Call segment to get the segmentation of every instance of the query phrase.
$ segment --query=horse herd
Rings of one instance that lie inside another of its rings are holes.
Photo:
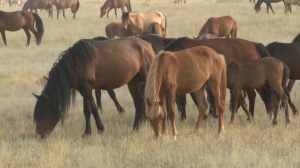
[[[200,30],[198,36],[192,39],[186,37],[174,38],[166,38],[167,33],[167,17],[163,13],[156,11],[146,12],[122,12],[122,23],[117,23],[117,29],[106,26],[106,37],[98,37],[91,39],[82,39],[60,54],[58,61],[54,63],[44,88],[40,95],[33,94],[37,99],[33,115],[36,125],[36,133],[42,137],[50,134],[60,120],[63,122],[66,114],[75,99],[77,90],[82,96],[84,113],[86,124],[83,136],[89,136],[91,132],[90,116],[93,115],[99,133],[104,132],[104,126],[100,118],[97,105],[102,112],[101,95],[101,90],[107,90],[116,105],[118,111],[123,114],[124,108],[118,103],[114,90],[126,84],[133,99],[135,114],[133,129],[138,130],[141,119],[148,118],[156,136],[161,133],[167,133],[167,118],[171,120],[174,138],[177,139],[177,131],[175,123],[175,103],[180,112],[182,121],[186,119],[186,94],[190,94],[199,111],[198,119],[195,126],[195,130],[199,130],[206,117],[205,113],[210,103],[209,114],[219,118],[219,134],[224,128],[224,118],[226,89],[230,89],[230,106],[231,116],[230,123],[234,123],[234,116],[241,105],[250,123],[253,119],[256,94],[255,90],[259,93],[265,105],[267,113],[273,118],[273,124],[277,124],[277,116],[280,105],[285,111],[286,123],[290,122],[288,104],[295,115],[299,113],[291,100],[290,95],[295,80],[300,79],[299,69],[300,39],[300,34],[290,43],[284,43],[274,42],[267,45],[237,38],[237,23],[232,17],[228,16],[215,17],[209,18]],[[0,28],[3,40],[6,45],[5,30],[14,30],[23,28],[28,37],[27,46],[30,42],[30,31],[36,36],[37,44],[40,44],[44,30],[42,21],[37,14],[23,11],[11,12],[0,11]],[[92,94],[95,89],[97,104],[96,105]],[[246,96],[249,100],[249,110],[245,100]],[[37,30],[33,29],[35,20]],[[113,39],[116,35],[123,38]],[[205,90],[207,94],[207,101],[205,97]],[[124,31],[129,34],[124,36]]]

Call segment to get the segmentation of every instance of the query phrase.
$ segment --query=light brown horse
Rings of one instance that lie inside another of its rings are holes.
[[[159,24],[155,22],[151,23],[149,27],[150,31],[149,34],[155,34],[161,37],[165,37],[164,36],[163,32]]]
[[[144,13],[138,12],[132,12],[134,13],[124,12],[122,15],[122,19],[123,29],[125,30],[129,29],[132,31],[133,35],[145,35],[149,34],[150,30],[149,31],[150,25],[151,23],[155,22],[159,24],[163,32],[163,37],[166,37],[167,21],[167,19],[165,15],[160,12],[156,11],[149,11]]]
[[[109,24],[105,27],[106,35],[109,39],[114,39],[115,36],[120,37],[126,37],[133,36],[133,35],[130,29],[128,29],[125,31],[123,31],[122,27],[122,23],[113,22]]]
[[[35,35],[36,39],[36,43],[38,46],[41,42],[44,31],[43,23],[41,19],[37,14],[29,12],[24,11],[8,12],[0,11],[0,31],[5,45],[7,45],[5,33],[5,31],[17,31],[23,28],[27,37],[27,41],[26,46],[29,46],[31,36],[29,31],[30,31]],[[36,31],[34,28],[34,21],[36,24]]]
[[[147,75],[145,91],[146,109],[146,116],[150,118],[150,123],[154,130],[156,137],[158,136],[162,125],[163,132],[167,133],[167,114],[169,113],[175,140],[177,137],[177,132],[175,124],[175,94],[185,94],[195,92],[198,105],[199,114],[195,129],[195,130],[199,131],[202,124],[205,113],[208,106],[204,94],[206,83],[211,87],[213,94],[216,99],[217,108],[219,113],[219,133],[224,129],[223,118],[224,109],[226,94],[226,63],[224,57],[210,48],[202,46],[199,46],[176,52],[162,52],[155,57]],[[170,111],[167,113],[165,109],[165,104],[167,103]],[[166,101],[166,96],[168,97],[167,102]]]
[[[206,33],[209,33],[215,35],[219,37],[224,37],[225,35],[228,39],[230,34],[231,38],[236,38],[237,36],[237,24],[235,20],[230,16],[222,16],[220,17],[212,17],[208,19],[201,29],[197,37],[198,38],[202,35]]]
[[[247,90],[252,89],[256,89],[261,90],[266,84],[274,90],[279,99],[275,106],[274,118],[273,119],[273,124],[277,124],[277,115],[281,99],[283,105],[285,109],[286,123],[289,123],[289,119],[288,108],[286,105],[288,98],[284,91],[286,88],[286,84],[288,80],[290,74],[290,70],[285,64],[278,60],[274,58],[270,57],[260,59],[251,61],[243,62],[234,62],[230,63],[227,67],[227,86],[230,90],[231,96],[231,116],[230,123],[234,123],[234,116],[236,112],[238,103],[239,95],[242,89],[246,89]],[[245,111],[247,115],[249,120],[251,121],[251,116],[249,112]],[[267,98],[262,98],[265,100]]]
[[[117,13],[116,8],[121,8],[122,12],[126,12],[124,10],[124,6],[126,6],[128,12],[132,12],[132,10],[130,0],[106,0],[106,1],[100,9],[100,18],[103,18],[103,15],[104,17],[107,11],[107,17],[108,19],[108,15],[111,9],[114,9],[116,18],[117,18]],[[108,12],[107,10],[108,8]]]
[[[128,37],[102,41],[86,40],[80,40],[67,50],[61,54],[57,63],[53,67],[49,73],[49,79],[45,86],[44,90],[41,95],[35,95],[38,99],[34,111],[34,119],[36,123],[36,133],[43,137],[51,133],[61,118],[62,122],[71,104],[72,97],[74,98],[76,89],[83,97],[84,108],[84,114],[86,122],[86,127],[83,136],[89,136],[91,133],[91,128],[90,115],[93,114],[99,132],[104,132],[104,127],[99,116],[92,94],[92,89],[102,89],[106,90],[118,88],[127,84],[136,109],[136,113],[134,123],[134,129],[139,129],[139,121],[141,114],[143,100],[138,91],[138,84],[145,81],[148,70],[155,55],[153,50],[151,44],[140,39],[132,37]]]
[[[33,11],[34,10],[36,14],[38,14],[37,9],[42,9],[49,10],[49,14],[51,17],[52,19],[52,10],[53,2],[50,0],[27,0],[24,4],[23,8],[21,9],[24,11],[28,11],[29,8],[32,13]]]
[[[56,6],[57,14],[57,20],[59,17],[59,10],[62,10],[63,14],[63,16],[66,20],[65,13],[65,9],[67,8],[71,8],[71,12],[73,13],[73,19],[77,18],[76,17],[76,13],[78,10],[80,6],[79,0],[53,0],[54,5]]]

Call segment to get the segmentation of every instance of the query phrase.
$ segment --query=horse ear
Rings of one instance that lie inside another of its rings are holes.
[[[43,76],[45,80],[46,78],[47,82],[49,79],[47,77]]]
[[[147,98],[146,101],[147,101],[147,105],[150,106],[151,106],[150,100]]]
[[[163,105],[163,101],[161,99],[159,102],[160,107],[161,106]]]
[[[33,93],[32,93],[35,98],[38,99],[40,96]]]
[[[49,103],[50,103],[50,100],[47,94],[45,94],[42,90],[42,94],[41,95],[46,102]]]

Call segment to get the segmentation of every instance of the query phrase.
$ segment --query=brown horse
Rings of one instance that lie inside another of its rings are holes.
[[[122,19],[123,29],[125,30],[129,29],[132,31],[133,35],[145,35],[149,34],[150,30],[149,31],[150,25],[151,23],[155,22],[159,24],[163,33],[163,37],[166,37],[166,33],[167,19],[165,15],[160,12],[156,11],[149,11],[144,13],[138,12],[132,12],[134,13],[124,12],[122,15]]]
[[[106,1],[100,9],[100,18],[104,18],[102,17],[105,16],[106,12],[107,11],[107,17],[108,19],[108,15],[111,9],[114,9],[116,18],[117,18],[117,13],[116,8],[121,8],[122,12],[126,12],[124,10],[124,6],[126,6],[128,12],[132,12],[132,10],[130,0],[106,0]],[[107,10],[108,9],[108,12]]]
[[[150,118],[150,123],[154,130],[156,137],[158,136],[162,125],[163,129],[163,132],[167,132],[167,114],[169,113],[175,140],[177,137],[177,132],[175,124],[175,94],[185,94],[195,92],[198,105],[199,114],[195,129],[199,130],[202,124],[206,109],[208,108],[205,98],[205,94],[204,94],[206,83],[210,86],[214,96],[216,98],[216,102],[219,114],[219,133],[224,129],[223,118],[224,109],[226,94],[226,65],[224,57],[210,48],[202,46],[199,46],[176,52],[162,52],[156,56],[149,70],[147,77],[145,91],[145,98],[147,103],[146,108],[146,116]],[[167,103],[169,108],[167,113],[164,106],[163,105]],[[166,97],[169,97],[165,103]]]
[[[289,119],[288,108],[286,104],[288,98],[284,91],[286,88],[286,84],[288,80],[290,73],[289,68],[285,64],[280,61],[276,59],[271,57],[266,57],[268,58],[263,58],[255,60],[243,62],[234,62],[230,63],[227,67],[227,86],[230,90],[231,96],[231,116],[230,123],[234,123],[234,116],[237,110],[239,95],[242,89],[248,90],[251,89],[256,89],[260,90],[267,84],[274,90],[279,99],[282,101],[283,107],[285,107],[286,123],[289,123]],[[277,115],[280,103],[279,100],[276,104],[274,113],[273,124],[277,124]],[[252,120],[251,114],[247,111],[245,111],[248,117],[248,120]],[[262,98],[265,100],[267,98]]]
[[[300,0],[286,0],[284,1],[285,3],[285,13],[289,13],[288,12],[292,13],[291,6],[292,5],[296,5],[300,6]]]
[[[17,31],[23,28],[27,37],[27,41],[26,46],[29,46],[31,36],[29,31],[30,31],[35,35],[36,39],[36,43],[38,46],[41,42],[44,31],[43,23],[41,19],[37,14],[29,12],[23,11],[8,12],[0,11],[0,31],[5,45],[7,45],[5,33],[5,31]],[[34,28],[34,22],[36,22],[36,31]]]
[[[167,45],[176,40],[175,38],[164,38],[156,35],[150,34],[149,35],[137,36],[134,37],[139,38],[150,43],[156,48],[160,50],[164,50],[165,49]]]
[[[56,6],[57,14],[57,20],[59,17],[59,10],[62,10],[63,14],[63,16],[66,20],[65,13],[65,9],[67,8],[71,8],[71,12],[73,13],[73,19],[77,18],[76,17],[76,13],[78,10],[80,6],[79,0],[53,0],[54,5]]]
[[[32,13],[33,11],[34,10],[36,14],[38,14],[37,9],[42,9],[49,10],[49,14],[51,17],[52,19],[52,10],[53,2],[50,0],[27,0],[24,5],[22,9],[24,11],[28,11],[29,8]]]
[[[165,51],[178,51],[189,48],[197,46],[206,46],[211,48],[220,54],[224,55],[227,64],[228,64],[234,61],[240,62],[241,61],[248,61],[270,56],[268,51],[263,44],[249,41],[243,39],[233,38],[235,39],[221,38],[201,40],[190,39],[185,37],[181,37],[183,38],[179,38],[168,45],[165,49]],[[185,109],[186,101],[186,95],[180,95],[179,98],[181,113],[181,119],[182,121],[186,119],[186,113]],[[214,99],[210,90],[208,88],[208,99],[211,105],[210,110],[210,114],[212,114],[216,117],[215,111]],[[254,105],[255,95],[253,95],[253,91],[247,91],[250,104],[250,112],[254,111]],[[195,98],[191,93],[194,102],[196,103]]]
[[[230,34],[231,38],[236,38],[237,36],[237,26],[236,22],[232,17],[228,16],[222,16],[220,17],[212,17],[208,19],[201,29],[197,37],[198,38],[202,35],[208,33],[215,35],[218,37],[222,37],[226,36],[228,39]]]
[[[150,44],[137,38],[130,37],[104,41],[84,40],[80,40],[60,55],[59,60],[53,67],[49,73],[49,80],[46,84],[44,90],[41,95],[35,95],[38,99],[34,111],[34,119],[36,123],[36,133],[43,137],[48,134],[50,134],[61,118],[63,121],[71,103],[71,98],[75,98],[76,89],[83,96],[84,108],[84,113],[86,121],[86,127],[83,136],[87,136],[91,134],[91,130],[90,115],[93,114],[99,132],[104,132],[104,127],[99,116],[92,94],[92,89],[114,89],[127,84],[133,99],[136,110],[135,120],[133,128],[139,130],[139,121],[141,114],[143,100],[138,91],[138,83],[145,81],[148,70],[155,55]]]
[[[155,34],[161,37],[165,37],[164,36],[163,32],[159,24],[155,22],[151,23],[149,27],[150,31],[149,34]]]
[[[271,9],[273,13],[275,13],[271,5],[271,3],[277,3],[281,1],[285,4],[284,0],[258,0],[254,7],[254,8],[256,12],[260,12],[261,8],[260,7],[263,2],[266,3],[267,7],[267,12],[268,14],[269,8]]]
[[[122,27],[122,23],[113,22],[109,24],[105,27],[106,35],[109,39],[113,39],[116,37],[114,36],[121,37],[126,37],[133,36],[133,35],[130,29],[128,29],[125,31],[123,31]]]

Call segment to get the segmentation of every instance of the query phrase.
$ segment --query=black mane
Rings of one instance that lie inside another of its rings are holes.
[[[125,19],[125,20],[129,18],[129,12],[124,12],[122,15],[122,20]]]

